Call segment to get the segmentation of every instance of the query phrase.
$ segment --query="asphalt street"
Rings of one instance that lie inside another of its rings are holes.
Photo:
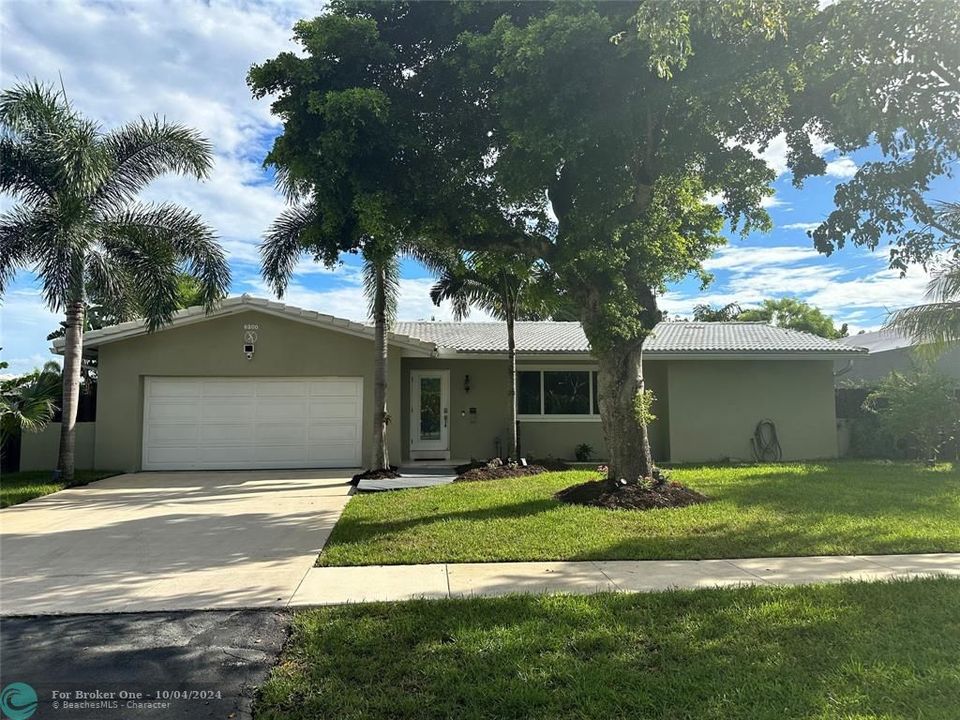
[[[289,614],[270,610],[181,612],[5,618],[0,621],[0,687],[24,682],[36,691],[38,703],[33,719],[44,720],[48,718],[96,720],[174,718],[243,720],[250,717],[256,687],[263,682],[278,656],[287,635]]]

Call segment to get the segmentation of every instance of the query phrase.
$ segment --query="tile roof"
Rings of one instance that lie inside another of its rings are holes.
[[[888,330],[879,330],[881,331],[868,332],[839,339],[841,343],[867,348],[871,353],[875,353],[911,347],[918,345],[910,337]]]
[[[394,333],[434,344],[440,347],[463,352],[507,352],[507,334],[505,322],[397,322]],[[515,339],[518,351],[526,353],[589,352],[590,346],[579,322],[516,322],[515,327]]]
[[[798,353],[832,353],[847,354],[864,352],[861,348],[802,332],[775,327],[762,322],[727,322],[705,323],[669,321],[658,324],[644,347],[649,354]],[[434,344],[439,347],[461,352],[500,353],[507,351],[507,336],[504,323],[401,322],[396,324],[395,333]],[[518,351],[522,353],[589,353],[589,344],[579,322],[517,322],[515,334]]]
[[[662,322],[655,327],[652,338],[648,341],[645,348],[648,352],[665,353],[685,352],[698,353],[734,353],[738,352],[759,353],[863,353],[863,348],[820,337],[814,334],[776,327],[763,322]]]

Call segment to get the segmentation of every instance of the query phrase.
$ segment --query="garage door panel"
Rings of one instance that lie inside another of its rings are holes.
[[[360,438],[360,429],[356,426],[338,425],[325,423],[323,424],[311,424],[307,432],[307,440],[311,445],[315,445],[327,443],[352,444],[359,442]]]
[[[147,378],[145,385],[144,440],[143,465],[145,470],[325,467],[345,467],[359,465],[362,439],[362,378]]]
[[[234,421],[252,422],[256,416],[256,405],[252,399],[222,398],[217,399],[206,397],[201,404],[200,418],[203,422]]]
[[[329,398],[323,399],[315,398],[311,398],[309,402],[308,417],[314,419],[334,418],[339,419],[358,417],[358,402],[354,399]]]
[[[247,445],[253,444],[256,438],[253,425],[248,423],[205,423],[199,425],[197,437],[200,444]]]
[[[307,441],[307,432],[303,423],[278,423],[258,422],[256,426],[256,436],[258,444],[264,445],[277,444],[288,444],[304,445]]]
[[[309,394],[314,397],[338,397],[357,398],[360,394],[360,384],[349,380],[340,381],[330,380],[332,381],[312,382],[308,384]]]
[[[168,445],[175,444],[179,445],[187,441],[192,441],[198,434],[200,430],[200,426],[194,423],[154,423],[149,426],[149,440],[151,445],[158,444],[164,444]]]
[[[166,422],[187,422],[196,418],[201,403],[195,400],[185,401],[172,401],[168,399],[163,399],[151,403],[149,407],[148,418],[153,421]]]

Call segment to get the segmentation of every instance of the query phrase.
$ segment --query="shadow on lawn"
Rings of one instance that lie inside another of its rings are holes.
[[[301,718],[340,715],[435,717],[461,716],[465,707],[481,718],[580,717],[774,718],[919,714],[947,718],[954,711],[950,698],[960,697],[960,677],[953,671],[960,660],[960,643],[943,642],[942,631],[958,631],[953,609],[960,598],[960,583],[939,580],[887,585],[852,584],[811,588],[751,588],[732,591],[690,591],[650,595],[571,597],[526,597],[331,608],[299,614],[286,655],[262,693],[258,718]]]

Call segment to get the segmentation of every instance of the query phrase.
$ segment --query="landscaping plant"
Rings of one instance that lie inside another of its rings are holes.
[[[958,383],[930,369],[921,369],[908,374],[894,371],[881,382],[877,389],[870,393],[864,402],[864,408],[878,418],[881,429],[898,440],[912,442],[920,459],[934,461],[938,459],[940,450],[945,444],[953,441],[960,426],[960,404]]]

